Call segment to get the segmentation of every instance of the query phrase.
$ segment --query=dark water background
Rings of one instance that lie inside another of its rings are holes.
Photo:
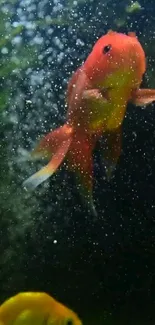
[[[99,216],[95,223],[81,205],[73,178],[63,168],[48,182],[31,195],[23,193],[21,186],[22,181],[40,167],[40,163],[30,163],[24,160],[25,149],[31,151],[38,136],[63,123],[65,119],[64,94],[69,76],[85,59],[97,38],[111,29],[123,32],[135,31],[146,51],[148,66],[142,86],[155,88],[155,1],[138,1],[143,9],[127,13],[126,8],[130,1],[105,0],[52,2],[35,0],[30,3],[26,1],[6,1],[0,5],[7,8],[7,18],[2,15],[1,26],[8,21],[10,25],[6,25],[0,39],[1,48],[7,47],[9,53],[1,55],[0,78],[1,95],[7,91],[1,113],[0,198],[0,226],[1,230],[0,261],[0,275],[1,301],[11,295],[23,290],[46,291],[76,311],[85,321],[97,324],[104,322],[138,323],[154,324],[155,318],[155,154],[155,105],[153,104],[144,109],[129,104],[123,126],[123,150],[114,177],[110,183],[105,182],[104,172],[99,163],[99,143],[94,154],[95,177],[94,194]],[[18,28],[12,24],[18,22],[20,27],[15,36],[21,38],[13,42],[12,30]],[[119,28],[117,19],[124,19],[123,25]],[[19,61],[10,66],[12,56]],[[4,44],[3,40],[10,34],[12,38]]]

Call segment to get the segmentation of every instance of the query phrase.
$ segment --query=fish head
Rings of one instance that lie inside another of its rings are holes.
[[[94,46],[90,54],[84,64],[85,73],[91,82],[92,87],[100,89],[125,87],[132,88],[137,88],[141,83],[143,75],[146,69],[145,54],[141,45],[134,33],[128,33],[128,35],[111,31],[99,39]]]
[[[74,316],[67,318],[61,318],[53,319],[52,315],[51,317],[49,316],[47,321],[47,325],[82,325],[82,323],[78,317],[72,317]]]
[[[48,318],[47,325],[82,325],[82,322],[76,313],[70,309],[65,306],[61,304],[58,304],[54,314],[49,312],[49,316]]]

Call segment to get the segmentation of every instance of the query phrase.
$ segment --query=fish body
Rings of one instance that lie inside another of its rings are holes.
[[[133,33],[127,35],[110,31],[107,35],[103,36],[98,40],[87,59],[81,68],[78,69],[73,76],[68,86],[67,102],[69,107],[67,117],[68,124],[73,126],[75,130],[80,123],[80,125],[82,130],[89,133],[98,133],[99,129],[103,132],[115,129],[121,124],[124,117],[124,109],[132,95],[133,90],[138,89],[140,85],[146,68],[145,59],[145,54],[139,42]],[[107,50],[103,50],[109,47],[109,50]]]
[[[122,144],[121,140],[122,132],[121,127],[125,115],[128,101],[132,101],[137,105],[146,105],[155,100],[155,90],[139,89],[144,74],[146,69],[145,54],[143,49],[135,34],[133,33],[124,34],[111,31],[97,41],[88,57],[84,63],[73,75],[68,84],[66,99],[68,109],[65,124],[45,136],[40,142],[32,154],[37,156],[45,156],[51,159],[47,165],[24,182],[25,189],[34,189],[56,171],[66,157],[68,169],[76,173],[79,186],[89,210],[92,215],[97,215],[93,200],[93,160],[92,156],[97,140],[104,134],[105,136],[104,159],[107,170],[107,177],[110,178],[111,173],[117,162],[121,152],[121,148]]]
[[[57,301],[46,293],[42,292],[22,292],[10,298],[3,303],[0,307],[0,325],[82,325],[82,323],[76,314],[71,310],[62,304]]]

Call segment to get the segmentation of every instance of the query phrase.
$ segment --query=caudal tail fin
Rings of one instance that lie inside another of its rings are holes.
[[[62,126],[51,132],[44,137],[36,148],[32,153],[32,156],[52,157],[52,158],[48,164],[40,170],[27,179],[23,184],[24,188],[28,190],[32,190],[34,189],[43,182],[53,175],[59,167],[63,161],[68,151],[72,141],[72,128],[66,124]]]

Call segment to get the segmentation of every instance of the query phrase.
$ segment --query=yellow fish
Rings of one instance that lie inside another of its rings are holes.
[[[0,325],[82,325],[82,322],[74,312],[62,304],[57,301],[49,295],[43,292],[22,292],[10,298],[3,303],[0,307]]]

